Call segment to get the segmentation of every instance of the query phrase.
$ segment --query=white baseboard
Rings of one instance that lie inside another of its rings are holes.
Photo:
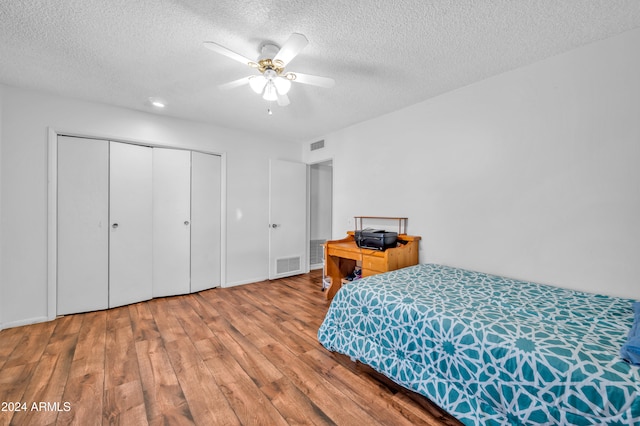
[[[19,320],[0,324],[0,330],[4,329],[18,327],[38,323],[50,321],[48,317],[44,316],[40,317],[37,317]]]
[[[252,279],[233,282],[229,283],[226,283],[220,287],[224,288],[239,286],[239,285],[243,285],[255,283],[268,280],[267,276],[263,277],[261,277]]]

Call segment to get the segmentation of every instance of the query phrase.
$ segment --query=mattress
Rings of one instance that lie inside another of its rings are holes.
[[[424,395],[467,425],[516,424],[573,424],[578,425],[623,424],[640,424],[640,370],[622,360],[619,353],[633,322],[632,300],[580,292],[435,264],[421,264],[415,266],[365,278],[346,285],[337,293],[318,332],[318,340],[329,350],[339,352],[368,365],[403,386]]]

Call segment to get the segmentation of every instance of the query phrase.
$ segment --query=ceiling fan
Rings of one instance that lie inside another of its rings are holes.
[[[204,46],[214,51],[258,70],[261,74],[244,77],[219,86],[220,89],[230,89],[248,84],[255,93],[260,94],[267,101],[276,101],[279,106],[288,106],[290,102],[287,95],[293,82],[328,88],[332,87],[335,83],[334,79],[295,72],[285,72],[285,67],[308,45],[308,40],[303,34],[293,33],[281,48],[270,42],[263,43],[260,47],[261,54],[256,61],[249,59],[214,42],[205,41]]]

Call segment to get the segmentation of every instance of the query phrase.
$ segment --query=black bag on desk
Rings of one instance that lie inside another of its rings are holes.
[[[358,247],[384,251],[388,248],[397,247],[397,232],[390,232],[383,230],[377,230],[369,228],[361,230],[356,230],[354,234],[355,241]]]

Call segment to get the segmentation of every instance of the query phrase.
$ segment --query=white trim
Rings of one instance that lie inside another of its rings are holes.
[[[311,229],[311,165],[306,163],[306,230],[305,244],[306,258],[305,256],[306,261],[303,269],[306,273],[310,272],[311,265],[310,264],[310,251]]]
[[[59,135],[96,139],[163,148],[179,149],[199,152],[207,154],[221,156],[221,228],[220,251],[221,257],[220,274],[221,286],[226,288],[226,241],[227,217],[226,213],[227,185],[227,153],[219,152],[192,147],[177,147],[170,144],[138,140],[124,140],[119,137],[113,137],[106,135],[89,134],[70,131],[65,131],[48,127],[47,151],[48,163],[48,189],[47,238],[47,316],[32,322],[38,322],[55,319],[57,310],[57,182],[57,167],[58,139]],[[11,326],[31,324],[30,320],[23,324],[22,321]],[[0,322],[0,330],[2,326]]]
[[[221,288],[235,287],[236,286],[251,284],[257,283],[269,280],[268,276],[263,276],[265,277],[260,277],[246,280],[238,281],[230,283],[227,283],[221,286]]]
[[[0,225],[1,225],[2,221],[2,179],[1,175],[2,165],[1,167],[2,159],[2,122],[3,116],[2,112],[3,108],[3,98],[4,86],[0,84]],[[2,227],[0,226],[0,331],[4,328],[2,311],[3,313],[3,303],[4,299],[2,295],[3,294],[2,265],[3,258],[2,253]]]
[[[226,152],[221,154],[217,154],[221,156],[221,217],[221,229],[220,236],[221,242],[220,253],[221,257],[220,261],[220,285],[224,286],[226,282],[226,277],[227,253],[226,249],[227,245],[227,208],[226,204],[227,196],[227,156]]]
[[[4,323],[3,326],[5,329],[18,327],[28,325],[44,322],[48,321],[48,318],[44,316],[40,316],[42,317],[36,317],[14,321],[8,323]]]
[[[50,126],[48,129],[48,182],[47,247],[47,319],[51,320],[55,319],[57,310],[57,152],[58,154],[57,145],[58,134]]]
[[[111,135],[103,133],[89,133],[60,129],[49,127],[49,131],[52,131],[56,136],[60,135],[74,137],[103,140],[153,147],[178,149],[201,152],[203,153],[217,155],[221,156],[224,153],[200,148],[188,144],[184,146],[176,146],[174,144],[142,139],[133,139],[123,138],[120,136]]]

